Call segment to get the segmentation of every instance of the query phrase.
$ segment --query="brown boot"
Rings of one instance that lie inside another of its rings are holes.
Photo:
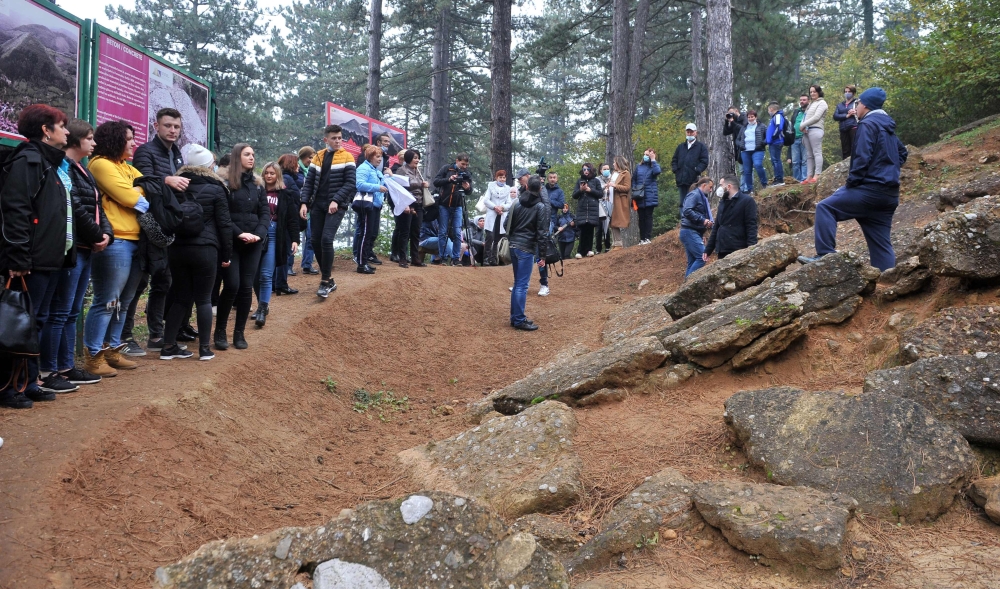
[[[129,370],[137,368],[138,364],[135,362],[127,359],[121,352],[128,344],[123,344],[115,348],[106,347],[102,349],[107,364],[113,368],[121,370]]]
[[[107,364],[103,348],[95,355],[91,356],[88,349],[84,348],[85,361],[83,370],[92,374],[103,377],[113,377],[117,375],[117,371]]]

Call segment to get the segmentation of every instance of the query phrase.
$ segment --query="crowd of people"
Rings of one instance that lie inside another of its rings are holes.
[[[532,268],[539,268],[539,297],[550,294],[547,260],[588,257],[620,246],[633,209],[637,214],[640,244],[651,242],[653,209],[659,204],[657,178],[663,171],[650,148],[633,168],[623,155],[599,166],[584,162],[568,199],[554,171],[518,169],[510,186],[505,170],[497,170],[476,206],[482,214],[467,225],[466,198],[474,192],[467,154],[459,154],[430,180],[421,173],[419,150],[409,149],[391,166],[388,136],[379,136],[355,158],[343,147],[343,130],[335,124],[324,128],[324,150],[306,147],[259,166],[252,146],[240,142],[217,163],[214,153],[197,144],[176,145],[184,124],[178,111],[169,108],[158,111],[151,140],[137,147],[133,128],[124,121],[107,121],[96,128],[47,105],[31,105],[20,112],[17,131],[28,139],[5,158],[0,173],[0,270],[6,281],[4,293],[27,292],[28,306],[19,312],[13,297],[3,296],[4,336],[0,350],[0,407],[24,408],[137,367],[136,358],[157,351],[162,361],[194,357],[185,344],[197,342],[199,360],[213,360],[215,351],[248,348],[244,333],[251,316],[257,328],[265,327],[273,294],[298,294],[288,283],[302,242],[301,271],[319,275],[318,298],[326,299],[338,288],[332,276],[337,232],[349,208],[354,213],[353,262],[357,274],[373,274],[382,262],[374,251],[383,206],[391,206],[394,219],[390,259],[404,268],[432,265],[512,265],[510,325],[529,332],[539,328],[524,312]],[[761,164],[765,146],[790,145],[795,176],[801,171],[796,145],[805,144],[807,183],[822,169],[823,89],[813,85],[789,123],[773,102],[767,129],[752,111],[727,113],[725,127],[743,164],[742,180],[734,172],[716,180],[704,176],[709,156],[692,123],[670,162],[682,197],[679,238],[687,253],[686,276],[704,266],[714,253],[720,258],[757,243],[757,208],[751,193],[753,170],[767,183]],[[895,123],[881,108],[887,96],[873,87],[854,99],[852,86],[835,113],[851,164],[847,185],[816,205],[816,257],[799,258],[807,264],[836,249],[836,223],[857,218],[868,244],[873,265],[885,271],[896,263],[888,234],[899,193],[899,170],[908,153],[894,133]],[[140,294],[149,288],[145,317],[149,333],[145,349],[135,340],[134,319]],[[83,324],[81,366],[76,366],[76,329],[89,287],[94,294]],[[777,182],[782,181],[781,148],[770,150]],[[721,199],[713,212],[711,195]]]

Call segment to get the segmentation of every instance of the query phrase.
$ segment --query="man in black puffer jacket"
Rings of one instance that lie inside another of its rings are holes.
[[[183,165],[183,157],[176,143],[180,137],[182,124],[180,112],[172,108],[162,108],[157,113],[154,128],[156,133],[150,141],[136,148],[133,158],[133,166],[145,176],[159,176],[170,189],[183,192],[187,188],[188,180],[178,175],[178,171]],[[129,306],[122,334],[122,341],[128,346],[123,353],[130,356],[142,356],[146,354],[135,341],[133,335],[134,317],[140,296],[149,285],[146,313],[149,336],[147,348],[157,350],[163,346],[164,314],[169,302],[167,298],[170,287],[171,277],[168,265],[164,265],[162,270],[143,274],[136,291],[136,295]],[[193,328],[185,327],[184,341],[190,341],[195,334]]]
[[[722,191],[720,204],[714,220],[714,225],[703,255],[703,261],[707,262],[710,255],[717,251],[720,260],[733,252],[756,244],[758,240],[758,214],[755,200],[749,195],[739,191],[736,175],[727,175],[722,178],[719,189]]]

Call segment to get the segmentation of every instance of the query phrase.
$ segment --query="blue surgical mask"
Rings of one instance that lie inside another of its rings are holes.
[[[381,146],[381,149],[383,153],[387,153],[388,149],[388,147],[386,146]]]
[[[505,180],[497,180],[496,183],[499,186],[505,186]]]
[[[687,143],[688,142],[694,142],[696,139],[696,137],[694,136],[686,136]]]
[[[603,170],[602,173],[603,176],[607,178],[608,176],[609,178],[611,174],[610,170]]]
[[[643,158],[643,162],[648,162],[650,161],[650,157],[648,155],[644,155]]]
[[[853,93],[849,92],[845,92],[844,97],[845,95],[845,100],[851,100],[853,97]]]

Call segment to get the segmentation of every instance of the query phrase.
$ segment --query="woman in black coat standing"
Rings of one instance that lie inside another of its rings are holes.
[[[264,328],[269,310],[269,304],[274,288],[278,265],[287,258],[288,251],[297,252],[298,242],[298,193],[285,185],[281,169],[276,162],[268,162],[261,170],[267,196],[268,210],[268,237],[262,249],[262,258],[255,288],[258,294],[258,304],[254,319],[257,328]],[[295,294],[286,288],[288,294]]]
[[[599,209],[603,191],[600,183],[596,176],[596,171],[594,165],[588,162],[581,167],[580,177],[576,183],[572,195],[573,199],[578,200],[576,216],[576,223],[580,233],[580,239],[578,250],[581,254],[589,257],[593,257],[593,243],[595,230],[601,223]]]
[[[213,154],[202,146],[193,146],[185,151],[185,165],[176,174],[189,180],[186,190],[177,196],[181,204],[191,200],[201,206],[201,229],[195,234],[190,226],[178,232],[169,248],[168,260],[172,278],[169,297],[172,302],[165,316],[164,346],[160,353],[160,360],[191,358],[192,352],[180,349],[176,342],[179,329],[186,318],[191,305],[195,304],[199,338],[199,360],[211,360],[214,356],[210,346],[209,334],[212,322],[212,309],[211,298],[217,272],[220,267],[224,270],[230,266],[233,249],[232,228],[229,209],[230,195],[221,178],[212,171],[215,162]]]
[[[304,177],[299,170],[299,160],[295,154],[288,153],[279,157],[278,161],[286,191],[281,192],[283,207],[290,199],[294,199],[295,224],[290,224],[286,222],[283,230],[286,234],[283,242],[284,246],[277,251],[286,253],[284,258],[275,258],[278,266],[275,270],[273,286],[275,293],[279,295],[290,294],[297,294],[299,290],[289,287],[286,276],[294,275],[294,257],[300,245],[300,234],[308,229],[308,222],[298,217],[298,213]],[[293,238],[297,246],[293,252],[292,248]],[[279,219],[283,218],[283,213],[279,213]]]
[[[262,179],[254,174],[255,155],[252,147],[243,142],[234,146],[228,171],[228,183],[231,194],[229,205],[233,237],[233,253],[228,267],[222,268],[223,288],[218,304],[214,340],[216,348],[220,350],[228,349],[227,326],[229,315],[235,303],[236,315],[233,336],[233,346],[237,349],[248,348],[244,333],[253,298],[252,288],[261,258],[263,240],[267,239],[270,214]]]

